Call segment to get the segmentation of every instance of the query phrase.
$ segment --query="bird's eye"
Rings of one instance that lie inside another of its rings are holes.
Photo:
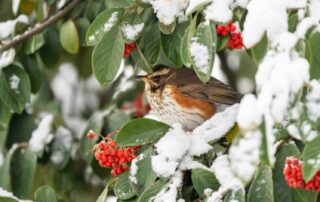
[[[150,78],[155,82],[158,82],[161,78],[161,76],[159,75],[157,75]]]

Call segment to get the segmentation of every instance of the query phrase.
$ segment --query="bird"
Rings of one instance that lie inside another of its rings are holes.
[[[216,113],[233,104],[240,102],[241,96],[239,93],[227,85],[215,78],[211,77],[209,81],[204,83],[199,79],[193,69],[184,67],[178,68],[174,68],[160,64],[153,67],[153,72],[145,75],[137,75],[136,78],[143,81],[145,84],[145,93],[152,112],[159,120],[171,126],[175,123],[180,123],[184,129],[190,131],[212,117]]]

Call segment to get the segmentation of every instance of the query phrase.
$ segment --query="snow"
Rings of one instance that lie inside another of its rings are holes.
[[[30,140],[29,141],[29,149],[37,153],[41,156],[45,146],[51,142],[53,138],[53,133],[52,135],[51,130],[54,118],[52,114],[48,114],[44,116],[40,121],[37,128],[32,132],[32,136]]]
[[[306,34],[309,29],[318,25],[317,19],[309,17],[305,18],[297,25],[296,33],[298,37],[299,35],[299,38],[304,39]]]
[[[14,92],[18,94],[20,93],[19,89],[20,79],[17,75],[13,74],[9,79],[10,87]]]
[[[0,54],[0,69],[5,67],[11,64],[13,61],[16,53],[14,48],[11,48],[1,53]]]
[[[246,94],[241,101],[238,115],[237,120],[237,122],[239,126],[242,130],[249,130],[256,129],[261,124],[262,120],[262,113],[259,108],[258,106],[258,102],[255,96],[251,94]]]
[[[248,3],[249,3],[249,0],[236,0],[236,2],[240,7],[245,8],[246,8]]]
[[[182,183],[183,175],[181,171],[176,171],[169,181],[168,186],[165,186],[155,197],[152,201],[157,202],[175,202],[178,200],[176,200],[178,193],[178,187],[179,189],[182,185]]]
[[[311,88],[307,95],[306,96],[306,105],[308,113],[308,115],[311,121],[315,122],[319,120],[320,116],[320,80],[312,80],[310,83]]]
[[[176,17],[180,15],[183,15],[184,9],[186,9],[189,3],[189,0],[150,0],[149,2],[152,6],[156,14],[159,21],[165,25],[169,25],[173,23],[174,23]]]
[[[190,0],[189,4],[186,10],[186,14],[187,16],[191,14],[199,8],[204,5],[206,5],[206,4],[211,2],[211,0]]]
[[[57,4],[57,8],[60,9],[66,4],[68,0],[59,0]]]
[[[108,32],[114,25],[118,20],[118,12],[113,12],[111,16],[105,24],[104,23],[103,30],[104,32]]]
[[[209,52],[208,48],[204,45],[196,41],[198,40],[196,37],[192,37],[190,47],[190,53],[193,60],[196,68],[201,72],[205,74],[207,74],[208,73],[210,69]]]
[[[12,3],[12,11],[14,15],[16,15],[18,11],[20,3],[20,0],[13,0]]]
[[[19,23],[28,24],[29,22],[28,17],[25,15],[19,15],[16,19],[13,20],[9,20],[4,22],[0,22],[0,40],[3,39],[7,38],[14,33],[15,29],[15,25],[19,22]]]
[[[14,197],[13,193],[6,190],[0,187],[0,195],[1,197],[5,197],[16,200],[19,202],[33,202],[29,200],[24,200],[18,199],[15,195]]]
[[[124,34],[126,38],[130,40],[134,40],[138,34],[142,31],[144,27],[144,23],[142,23],[133,25],[127,24],[123,25],[122,29],[122,33]]]
[[[117,198],[114,196],[107,196],[105,202],[117,202]]]
[[[238,78],[237,84],[237,88],[239,93],[242,94],[247,94],[253,92],[255,88],[255,84],[254,83],[251,79],[247,78],[240,78],[239,80]]]
[[[251,131],[246,133],[245,136],[240,139],[230,147],[229,154],[230,164],[232,172],[243,181],[245,182],[249,182],[253,176],[255,172],[257,166],[260,160],[260,151],[262,135],[260,131],[256,130],[257,131],[251,132]]]
[[[130,171],[130,175],[129,177],[130,181],[134,183],[135,184],[139,183],[137,181],[136,175],[138,171],[138,164],[137,166],[138,161],[140,161],[144,159],[144,155],[143,153],[141,154],[131,162]]]
[[[233,0],[213,0],[211,4],[204,10],[205,17],[207,20],[211,20],[215,22],[222,23],[227,23],[232,20],[233,13],[232,12],[232,6]]]

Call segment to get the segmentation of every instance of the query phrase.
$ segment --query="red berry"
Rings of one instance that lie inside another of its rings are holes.
[[[93,139],[94,138],[96,134],[95,135],[94,131],[90,130],[87,134],[87,136],[89,139]]]
[[[131,54],[132,50],[136,48],[136,43],[132,43],[130,44],[125,44],[125,48],[123,49],[125,49],[123,54],[123,58],[125,58],[129,56]]]
[[[234,49],[240,49],[244,47],[242,39],[241,33],[232,33],[228,42],[227,47]]]
[[[126,163],[127,162],[127,158],[125,157],[121,157],[120,159],[120,163]]]

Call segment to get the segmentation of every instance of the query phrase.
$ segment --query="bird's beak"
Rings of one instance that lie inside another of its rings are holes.
[[[146,77],[146,75],[136,75],[135,78],[139,80],[144,80]]]

